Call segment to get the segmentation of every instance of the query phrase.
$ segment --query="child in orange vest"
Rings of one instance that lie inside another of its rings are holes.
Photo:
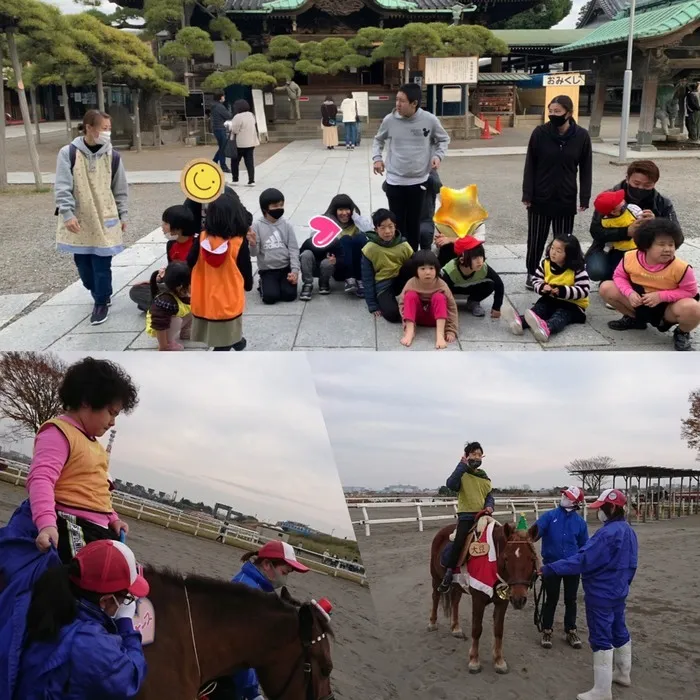
[[[242,317],[245,306],[245,292],[253,289],[253,277],[250,253],[246,236],[252,224],[252,217],[243,206],[235,193],[227,188],[221,196],[207,207],[205,228],[195,241],[188,257],[188,263],[192,269],[191,286],[191,310],[193,318],[191,340],[207,344],[217,351],[243,350],[247,344],[242,331]]]
[[[655,218],[644,222],[638,228],[634,237],[638,250],[629,250],[614,272],[613,280],[602,283],[599,290],[602,298],[623,314],[622,318],[609,322],[607,326],[613,330],[622,331],[633,329],[644,330],[649,323],[663,333],[674,327],[674,348],[679,351],[687,351],[692,349],[690,334],[700,323],[700,298],[697,281],[692,266],[674,255],[685,239],[679,225],[668,219]]]
[[[40,427],[35,440],[33,457],[26,484],[29,497],[16,511],[8,526],[28,533],[33,529],[37,547],[44,552],[55,546],[63,563],[67,564],[84,544],[99,539],[118,539],[122,530],[128,533],[128,527],[113,510],[111,494],[113,487],[108,472],[109,455],[97,439],[113,427],[117,416],[122,412],[129,413],[138,403],[137,390],[131,379],[120,366],[109,361],[87,357],[69,367],[59,390],[59,397],[63,405],[63,413]]]

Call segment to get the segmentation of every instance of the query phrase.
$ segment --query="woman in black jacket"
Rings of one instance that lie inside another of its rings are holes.
[[[578,212],[588,209],[592,184],[592,148],[588,132],[576,124],[573,118],[574,105],[570,97],[563,95],[554,98],[548,106],[549,122],[534,129],[529,142],[524,171],[522,201],[528,210],[527,273],[526,288],[533,289],[531,278],[540,263],[551,227],[555,235],[572,233],[577,209],[577,174],[580,170],[580,196],[578,202]]]

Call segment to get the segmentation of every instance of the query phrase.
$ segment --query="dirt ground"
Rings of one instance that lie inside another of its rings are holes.
[[[428,566],[431,540],[443,523],[438,522],[419,534],[416,525],[374,525],[369,539],[358,529],[357,534],[382,630],[397,642],[398,672],[406,678],[411,691],[425,698],[484,700],[572,700],[578,693],[592,688],[592,656],[588,646],[582,593],[579,602],[578,627],[585,647],[574,651],[563,642],[563,605],[558,606],[553,649],[544,651],[539,645],[539,636],[534,625],[532,594],[524,611],[507,610],[503,653],[510,667],[509,675],[497,676],[491,663],[492,629],[491,611],[487,611],[481,645],[482,673],[473,676],[467,672],[469,641],[452,638],[448,621],[440,617],[438,632],[426,631],[431,602],[431,584]],[[683,700],[697,698],[700,685],[700,599],[696,582],[700,567],[700,516],[636,525],[640,548],[639,569],[628,600],[627,623],[632,637],[633,659],[633,687],[613,689],[614,700],[658,700],[663,697]],[[470,598],[463,598],[459,616],[465,633],[469,636],[471,612]],[[387,511],[381,517],[391,517]]]
[[[351,700],[391,700],[410,697],[398,689],[395,674],[396,663],[389,651],[389,646],[382,637],[376,622],[376,615],[369,590],[351,582],[313,572],[290,577],[290,592],[299,599],[328,597],[334,605],[333,624],[335,639],[333,646],[334,669],[332,679],[336,697]],[[152,524],[130,520],[129,544],[139,559],[152,565],[228,579],[238,572],[243,551],[172,531]],[[0,525],[4,524],[25,495],[25,490],[0,481]]]

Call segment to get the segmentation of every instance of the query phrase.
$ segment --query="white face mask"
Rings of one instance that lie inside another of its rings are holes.
[[[111,141],[111,131],[102,131],[96,140],[97,143],[103,145],[108,145]]]
[[[561,507],[568,511],[573,510],[575,505],[570,499],[565,496],[562,496],[561,499],[560,503]]]
[[[602,509],[598,509],[598,515],[597,513],[598,518],[601,523],[605,523],[608,519],[607,515],[604,513]]]
[[[275,570],[275,578],[271,582],[274,589],[279,589],[286,585],[288,574],[283,574],[276,569]]]

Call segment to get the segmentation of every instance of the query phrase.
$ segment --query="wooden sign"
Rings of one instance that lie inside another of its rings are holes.
[[[484,556],[488,554],[490,550],[489,544],[486,542],[475,541],[470,544],[469,549],[469,555],[472,557],[477,557]]]

